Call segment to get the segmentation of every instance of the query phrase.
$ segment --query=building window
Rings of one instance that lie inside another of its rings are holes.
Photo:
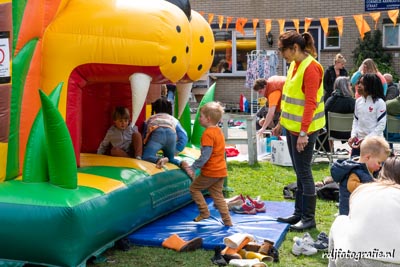
[[[387,48],[396,48],[400,47],[400,42],[399,25],[394,26],[393,24],[386,24],[388,25],[383,25],[383,46]]]
[[[335,25],[334,27],[329,27],[328,33],[327,35],[323,35],[325,36],[324,45],[324,49],[339,49],[340,47],[340,38],[338,29]]]
[[[211,73],[220,73],[225,75],[236,74],[245,74],[247,67],[247,54],[252,51],[257,49],[257,38],[258,34],[255,35],[253,29],[246,29],[244,35],[234,29],[222,30],[217,29],[216,31],[214,28],[215,48],[215,53],[214,60],[212,66],[210,70]]]

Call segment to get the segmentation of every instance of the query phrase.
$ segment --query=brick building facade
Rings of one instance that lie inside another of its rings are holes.
[[[262,50],[277,50],[277,39],[279,35],[279,28],[278,19],[285,19],[285,30],[294,28],[292,21],[294,19],[300,19],[300,33],[303,27],[305,18],[314,18],[311,26],[318,35],[319,40],[315,40],[319,43],[319,62],[326,68],[332,64],[334,56],[338,53],[343,54],[347,60],[346,69],[349,71],[355,68],[352,58],[352,52],[357,45],[357,41],[360,36],[357,26],[352,15],[357,15],[362,14],[372,30],[375,24],[368,12],[365,11],[365,0],[340,1],[314,0],[306,0],[302,1],[294,0],[281,1],[267,0],[262,1],[258,0],[195,0],[191,2],[192,9],[198,12],[203,12],[206,20],[209,13],[215,14],[212,24],[213,29],[218,28],[218,15],[223,15],[225,18],[229,16],[233,17],[232,26],[238,17],[243,17],[249,19],[245,29],[252,30],[252,18],[259,18],[259,30],[257,34],[257,49]],[[247,99],[256,99],[253,94],[251,89],[245,87],[246,73],[244,71],[227,74],[209,73],[208,80],[199,82],[205,82],[209,85],[216,81],[215,99],[224,103],[238,103],[241,92],[245,95]],[[336,25],[335,20],[337,16],[343,16],[343,34],[341,38],[339,47],[331,48],[326,48],[323,44],[324,34],[318,19],[328,17],[330,22],[329,25]],[[392,54],[392,65],[397,73],[400,74],[400,44],[398,43],[393,47],[384,50]],[[394,25],[388,18],[387,11],[380,11],[381,15],[376,28],[383,32],[383,25]],[[272,25],[271,31],[273,43],[271,47],[268,43],[265,34],[265,26],[264,19],[272,19]],[[283,59],[279,57],[277,69],[278,75],[285,75]]]

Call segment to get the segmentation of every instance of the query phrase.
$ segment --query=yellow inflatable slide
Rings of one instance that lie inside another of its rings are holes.
[[[155,84],[176,83],[179,103],[177,116],[183,125],[189,128],[187,103],[192,83],[201,77],[211,66],[214,54],[214,40],[212,30],[202,16],[191,8],[187,0],[56,0],[0,0],[0,237],[4,242],[0,242],[0,266],[22,266],[27,263],[40,264],[48,266],[85,266],[88,258],[99,255],[116,241],[144,225],[191,202],[189,191],[190,179],[181,169],[170,163],[160,170],[152,163],[130,158],[118,158],[96,154],[96,150],[111,122],[110,112],[117,105],[127,106],[131,112],[133,122],[141,129],[146,117],[146,102]],[[178,157],[191,162],[199,156],[198,147],[189,145]]]

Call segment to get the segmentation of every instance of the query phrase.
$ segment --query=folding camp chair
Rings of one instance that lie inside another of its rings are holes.
[[[335,141],[348,141],[348,138],[338,138],[332,135],[333,132],[338,133],[336,132],[345,133],[351,133],[354,115],[353,113],[347,113],[345,114],[332,112],[328,112],[328,140]],[[329,159],[331,164],[333,161],[334,151],[331,151]]]
[[[395,143],[400,143],[400,119],[397,117],[389,115],[387,115],[387,125],[385,133],[385,137],[388,142],[392,144]],[[394,146],[393,148],[393,153],[394,151]]]
[[[316,140],[315,149],[313,154],[312,163],[314,162],[317,157],[327,157],[329,160],[331,151],[327,151],[324,146],[324,144],[328,139],[327,129],[325,127],[321,129],[320,129],[318,133],[318,136]]]

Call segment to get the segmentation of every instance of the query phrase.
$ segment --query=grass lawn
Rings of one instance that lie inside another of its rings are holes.
[[[262,200],[283,201],[283,197],[282,190],[284,186],[290,184],[296,180],[293,168],[273,165],[268,162],[261,162],[252,166],[245,162],[229,161],[228,165],[229,177],[227,185],[235,191],[229,194],[233,196],[240,193],[244,195],[256,196],[260,195]],[[215,252],[207,250],[198,250],[193,252],[181,253],[162,248],[146,247],[133,246],[129,251],[125,252],[113,249],[108,250],[104,255],[109,262],[99,263],[94,266],[137,267],[149,267],[147,266],[168,267],[174,266],[201,267],[216,266],[211,263],[210,259]],[[268,266],[278,267],[279,266],[291,267],[300,266],[327,266],[328,260],[322,258],[322,252],[312,256],[294,256],[291,252],[294,236],[302,236],[304,233],[294,232],[288,232],[284,241],[279,249],[280,259],[280,263],[268,263]],[[316,239],[317,235],[322,231],[329,233],[330,226],[334,219],[334,214],[338,211],[333,201],[325,201],[318,199],[317,202],[316,214],[317,228],[308,232]],[[314,181],[321,181],[324,177],[329,175],[329,167],[328,163],[322,162],[313,164]],[[87,265],[95,265],[91,263]]]

